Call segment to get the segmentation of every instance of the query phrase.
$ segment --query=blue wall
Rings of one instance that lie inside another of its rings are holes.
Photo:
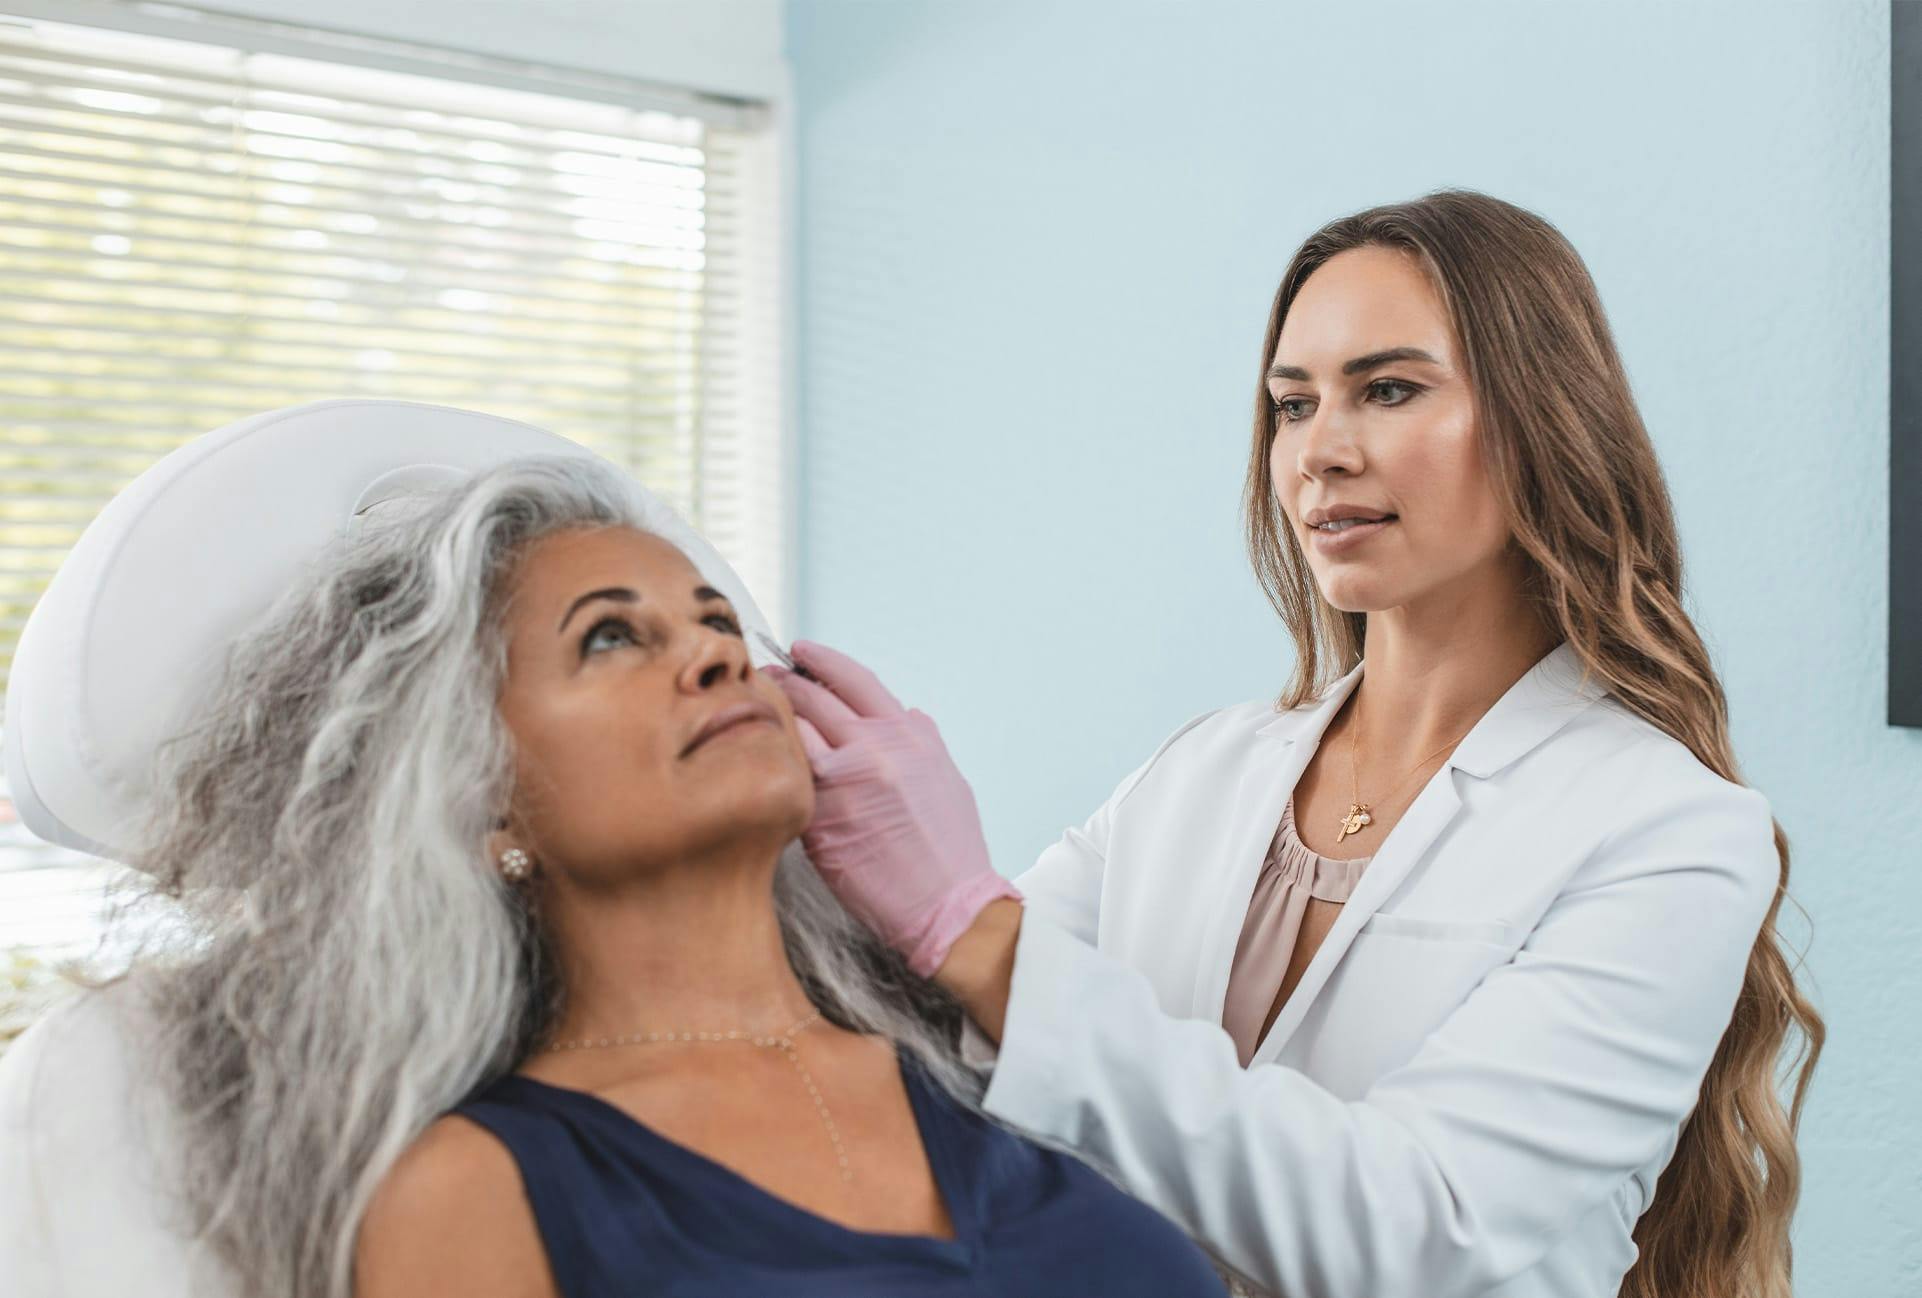
[[[1189,715],[1275,689],[1290,653],[1242,557],[1236,508],[1264,311],[1298,241],[1330,216],[1449,184],[1478,188],[1539,211],[1568,234],[1596,276],[1677,500],[1693,606],[1725,678],[1745,776],[1769,795],[1794,848],[1793,891],[1813,919],[1809,969],[1833,1035],[1804,1124],[1805,1196],[1796,1231],[1801,1293],[1915,1298],[1922,1275],[1922,733],[1885,726],[1887,487],[1888,2],[1200,4],[791,0],[788,25],[798,116],[803,533],[801,632],[864,656],[906,700],[934,714],[977,791],[1000,869],[1014,875]]]

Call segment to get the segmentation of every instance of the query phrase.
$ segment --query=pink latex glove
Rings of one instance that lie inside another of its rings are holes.
[[[819,872],[843,905],[898,951],[917,974],[929,978],[988,903],[1000,897],[1022,898],[1021,892],[992,868],[972,791],[951,759],[931,717],[917,709],[905,709],[867,668],[846,655],[811,642],[796,641],[791,652],[796,662],[821,680],[818,684],[778,667],[766,668],[791,702],[816,780],[816,811],[802,841]]]

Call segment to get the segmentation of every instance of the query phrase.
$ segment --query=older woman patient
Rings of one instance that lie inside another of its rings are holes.
[[[131,973],[156,1032],[153,1060],[183,1134],[177,1180],[194,1226],[248,1293],[374,1298],[660,1295],[1220,1295],[1223,1279],[1178,1228],[1069,1156],[1030,1142],[978,1114],[979,1080],[955,1055],[958,1008],[840,909],[795,843],[813,811],[814,785],[786,696],[751,665],[735,608],[643,517],[616,471],[585,458],[529,456],[471,476],[369,526],[302,578],[237,645],[208,709],[165,755],[162,806],[141,859],[176,918]]]

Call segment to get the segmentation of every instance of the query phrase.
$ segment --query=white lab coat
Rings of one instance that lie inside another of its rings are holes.
[[[1351,898],[1245,1071],[1221,1020],[1230,965],[1261,862],[1287,798],[1362,667],[1310,703],[1281,714],[1266,699],[1217,710],[1182,725],[1080,828],[1070,830],[1016,881],[1027,896],[999,1051],[970,1026],[966,1053],[992,1072],[983,1107],[1039,1139],[1075,1150],[1184,1227],[1227,1264],[1286,1298],[1599,1298],[1616,1293],[1636,1254],[1630,1230],[1648,1204],[1733,1007],[1779,872],[1767,799],[1705,768],[1685,747],[1579,678],[1579,661],[1566,643],[1544,657],[1485,714],[1381,843]]]

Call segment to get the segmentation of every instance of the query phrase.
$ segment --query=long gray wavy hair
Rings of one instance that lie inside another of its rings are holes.
[[[253,1294],[343,1298],[351,1292],[355,1232],[372,1194],[400,1153],[442,1113],[523,1058],[560,1010],[563,991],[541,918],[484,858],[484,840],[507,807],[514,777],[511,738],[496,709],[507,663],[503,613],[517,562],[531,542],[556,530],[608,526],[653,530],[618,471],[593,459],[526,456],[388,506],[359,533],[343,537],[234,646],[198,720],[156,755],[155,809],[137,861],[147,873],[115,900],[136,953],[123,978],[141,989],[158,1080],[180,1134],[176,1177],[192,1226]],[[906,965],[836,902],[795,842],[780,857],[773,888],[787,955],[813,1002],[831,1022],[900,1042],[955,1099],[978,1112],[982,1080],[957,1057],[958,1004]],[[168,922],[131,921],[158,906]]]

